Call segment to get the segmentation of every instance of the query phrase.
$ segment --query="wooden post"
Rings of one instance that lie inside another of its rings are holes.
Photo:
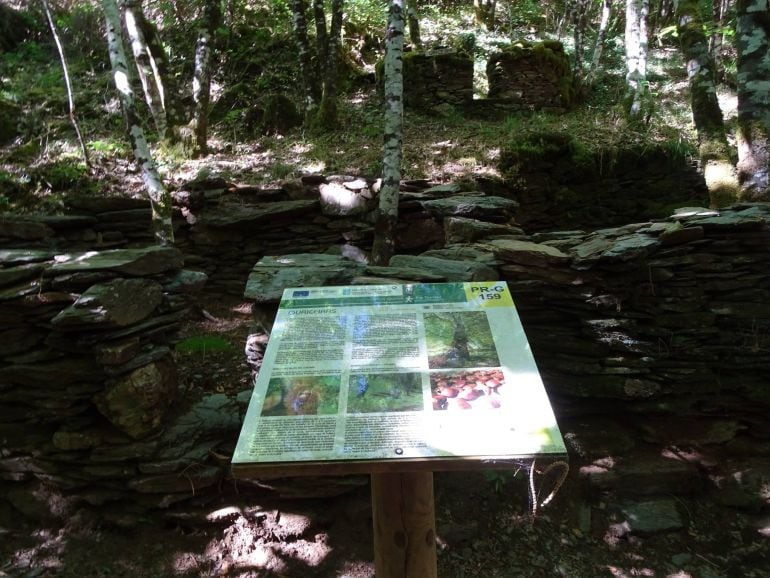
[[[433,472],[412,472],[371,474],[371,482],[376,578],[437,578],[436,544],[433,485]]]

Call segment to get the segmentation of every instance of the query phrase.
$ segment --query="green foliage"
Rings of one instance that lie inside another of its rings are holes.
[[[517,173],[520,168],[525,166],[530,168],[546,164],[563,163],[572,167],[576,174],[595,169],[595,153],[587,146],[569,132],[548,128],[531,127],[523,134],[514,132],[512,140],[501,153],[500,160],[500,168],[503,174],[510,175]]]
[[[86,145],[89,150],[99,153],[104,153],[117,156],[126,156],[130,151],[126,142],[110,138],[105,139],[98,139],[87,142]]]
[[[104,16],[99,3],[93,2],[74,3],[67,11],[62,10],[55,15],[55,21],[69,60],[73,61],[77,58],[86,59],[92,66],[101,65],[108,66],[108,55],[105,47],[103,34],[95,32],[102,29]]]
[[[189,337],[177,343],[175,351],[188,354],[200,354],[204,355],[208,352],[225,351],[232,351],[234,348],[232,344],[224,338],[218,335],[199,335]]]
[[[485,470],[483,473],[486,482],[491,486],[494,493],[500,495],[508,484],[515,478],[516,473],[510,470]]]

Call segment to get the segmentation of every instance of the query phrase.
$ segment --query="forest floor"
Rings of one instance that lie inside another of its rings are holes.
[[[374,576],[371,511],[368,485],[364,483],[337,498],[281,499],[271,490],[231,480],[169,508],[138,514],[131,504],[109,504],[101,510],[62,505],[59,518],[21,521],[17,516],[7,524],[8,512],[0,512],[0,577],[111,577],[232,576],[258,578],[370,578]],[[574,462],[572,473],[553,502],[533,519],[529,512],[527,476],[476,471],[435,474],[439,576],[451,578],[538,577],[560,576],[577,578],[649,576],[679,578],[764,578],[770,565],[770,517],[757,526],[757,519],[720,506],[700,496],[674,498],[683,515],[683,529],[640,535],[620,533],[599,514],[614,498],[584,496]],[[177,353],[181,388],[191,397],[217,392],[234,394],[250,387],[251,380],[242,350],[250,324],[249,306],[236,298],[203,297],[199,305],[208,315],[197,315],[184,327],[184,336],[216,335],[232,345],[212,351]]]

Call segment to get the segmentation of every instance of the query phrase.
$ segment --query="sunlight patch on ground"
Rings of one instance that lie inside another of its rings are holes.
[[[626,569],[611,565],[606,567],[612,576],[616,578],[633,578],[641,576],[646,577],[654,577],[655,573],[652,569],[646,568],[636,568]]]

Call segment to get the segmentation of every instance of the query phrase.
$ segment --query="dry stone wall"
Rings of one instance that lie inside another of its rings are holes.
[[[378,182],[350,177],[307,177],[301,184],[270,190],[207,181],[176,192],[178,249],[150,247],[149,210],[145,203],[130,201],[82,201],[66,216],[0,218],[0,442],[0,478],[30,484],[43,480],[77,490],[95,504],[130,492],[148,495],[148,503],[169,503],[226,476],[226,465],[213,462],[209,450],[232,443],[241,423],[238,403],[220,394],[180,404],[170,354],[175,331],[189,302],[185,296],[212,275],[211,291],[245,292],[265,322],[285,286],[403,281],[434,282],[502,278],[508,281],[561,424],[588,487],[599,491],[625,485],[664,493],[726,487],[718,498],[746,508],[763,508],[761,485],[770,473],[757,459],[770,463],[770,439],[764,418],[770,406],[770,205],[736,205],[718,212],[700,208],[679,211],[669,218],[605,229],[549,231],[528,235],[513,219],[520,207],[510,199],[418,180],[402,184],[400,251],[388,268],[366,265],[366,252],[371,242],[371,209]],[[727,473],[736,471],[755,472],[740,478]]]
[[[181,398],[171,349],[180,323],[189,313],[189,294],[201,288],[206,279],[203,273],[184,270],[182,253],[176,248],[152,246],[146,248],[59,252],[50,249],[0,249],[0,482],[18,482],[8,496],[22,496],[19,485],[32,491],[42,482],[67,490],[77,490],[81,497],[96,504],[130,493],[154,495],[148,502],[156,504],[179,492],[186,496],[192,489],[215,483],[222,470],[207,463],[209,449],[221,439],[212,433],[225,421],[229,430],[237,426],[239,412],[225,410],[234,403],[222,394],[192,405]],[[37,237],[49,231],[28,221],[5,221],[0,226],[4,232]]]
[[[537,43],[518,42],[497,53],[491,55],[487,63],[487,74],[489,85],[489,98],[500,99],[523,105],[529,108],[556,111],[568,108],[570,103],[571,77],[569,62],[562,44],[557,41]]]
[[[404,102],[405,106],[423,110],[433,110],[440,111],[443,106],[461,107],[473,99],[473,59],[452,51],[433,53],[406,53],[403,63],[404,87]]]
[[[397,255],[388,267],[375,267],[328,255],[321,264],[313,254],[261,260],[252,270],[246,292],[261,316],[278,302],[282,288],[289,285],[465,281],[499,278],[507,279],[561,426],[587,489],[642,494],[676,494],[706,491],[723,504],[755,511],[770,507],[766,486],[770,476],[770,433],[765,420],[770,401],[770,204],[736,205],[718,212],[702,208],[684,209],[666,219],[589,232],[575,230],[524,235],[512,225],[463,216],[469,199],[455,195],[441,200],[445,207],[444,224],[448,245],[415,256]]]

